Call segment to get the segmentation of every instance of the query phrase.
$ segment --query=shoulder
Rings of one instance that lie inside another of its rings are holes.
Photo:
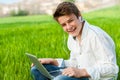
[[[95,42],[97,39],[97,43],[98,41],[103,44],[114,45],[114,42],[110,35],[104,31],[104,30],[99,27],[92,25],[90,25],[89,28],[88,34],[90,39],[91,39],[92,44],[94,40]]]
[[[100,28],[100,27],[89,24],[86,20],[83,28],[82,35],[84,37],[91,37],[100,36],[104,34],[106,34],[106,32]]]
[[[90,25],[89,28],[89,34],[93,35],[94,36],[100,36],[104,34],[106,34],[106,32],[99,27],[98,26]]]
[[[105,32],[107,31],[105,31],[101,28],[97,26],[91,25],[89,25],[88,28],[89,28],[88,33],[88,35],[92,37],[93,38],[94,37],[103,38],[101,37],[106,37],[111,39],[110,35],[107,33]]]

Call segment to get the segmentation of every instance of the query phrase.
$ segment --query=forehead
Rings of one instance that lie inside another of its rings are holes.
[[[62,24],[68,21],[68,20],[78,18],[73,14],[69,14],[71,15],[66,15],[58,17],[58,21],[61,25]]]

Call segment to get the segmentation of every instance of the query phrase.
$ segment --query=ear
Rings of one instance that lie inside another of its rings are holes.
[[[79,18],[80,22],[83,22],[82,17],[80,15]]]
[[[81,22],[83,22],[85,20],[81,17],[83,16],[79,16],[80,23]]]

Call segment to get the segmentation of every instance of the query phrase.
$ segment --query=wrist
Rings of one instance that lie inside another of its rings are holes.
[[[56,59],[52,59],[51,63],[52,61],[51,65],[52,64],[56,66],[58,66],[58,63]]]
[[[82,69],[80,70],[81,76],[82,77],[89,77],[91,76],[87,73],[86,69]]]

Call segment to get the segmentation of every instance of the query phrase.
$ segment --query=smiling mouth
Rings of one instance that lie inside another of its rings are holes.
[[[68,30],[69,33],[72,33],[77,29],[75,28],[71,30]]]

